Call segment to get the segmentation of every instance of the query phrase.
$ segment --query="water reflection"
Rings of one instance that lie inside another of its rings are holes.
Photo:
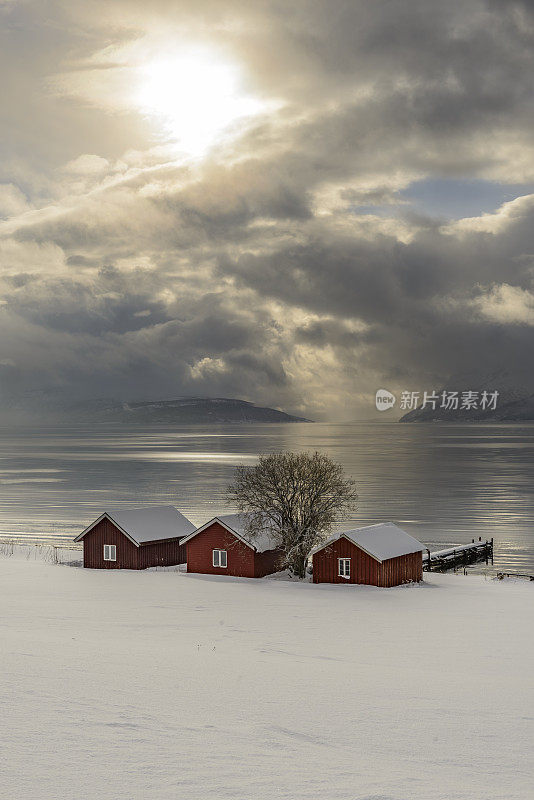
[[[175,428],[171,430],[116,427],[0,431],[0,536],[47,540],[73,536],[103,509],[155,503],[173,503],[198,524],[226,508],[223,495],[236,464],[253,464],[259,453],[281,450],[323,450],[339,461],[357,482],[360,499],[359,511],[347,523],[361,525],[392,519],[433,548],[464,543],[479,537],[495,537],[495,562],[501,569],[534,570],[534,537],[532,523],[534,512],[534,424],[510,425],[290,424]]]

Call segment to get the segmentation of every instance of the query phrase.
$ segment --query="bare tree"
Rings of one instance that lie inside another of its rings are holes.
[[[253,467],[236,467],[233,485],[228,488],[228,500],[244,515],[247,531],[252,538],[268,530],[273,537],[274,545],[283,549],[286,564],[300,579],[305,576],[306,564],[311,550],[326,539],[334,523],[343,519],[357,507],[357,496],[354,480],[345,477],[341,466],[324,454],[283,452],[260,456],[259,463]]]

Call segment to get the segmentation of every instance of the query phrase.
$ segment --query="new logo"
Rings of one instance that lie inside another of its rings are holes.
[[[375,401],[377,410],[382,411],[386,411],[392,409],[396,401],[395,395],[388,391],[384,389],[379,389],[376,393]]]

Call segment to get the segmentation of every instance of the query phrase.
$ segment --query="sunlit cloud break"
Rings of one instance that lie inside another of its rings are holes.
[[[533,13],[529,4],[341,2],[226,4],[122,1],[88,4],[75,1],[54,7],[18,3],[2,4],[2,153],[0,181],[0,389],[5,405],[15,406],[28,396],[147,399],[193,395],[238,397],[313,418],[353,418],[373,407],[376,388],[384,385],[397,395],[406,387],[441,387],[453,373],[493,375],[501,369],[524,370],[533,346],[534,140],[532,123]]]

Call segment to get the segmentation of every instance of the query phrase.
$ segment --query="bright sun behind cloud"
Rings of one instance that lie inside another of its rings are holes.
[[[219,59],[216,55],[200,49],[195,49],[179,55],[158,57],[139,69],[140,83],[135,96],[136,105],[143,113],[159,122],[164,135],[175,140],[181,149],[194,156],[200,156],[221,137],[226,129],[238,120],[258,114],[265,107],[261,101],[250,96],[243,90],[240,72],[236,66]]]

